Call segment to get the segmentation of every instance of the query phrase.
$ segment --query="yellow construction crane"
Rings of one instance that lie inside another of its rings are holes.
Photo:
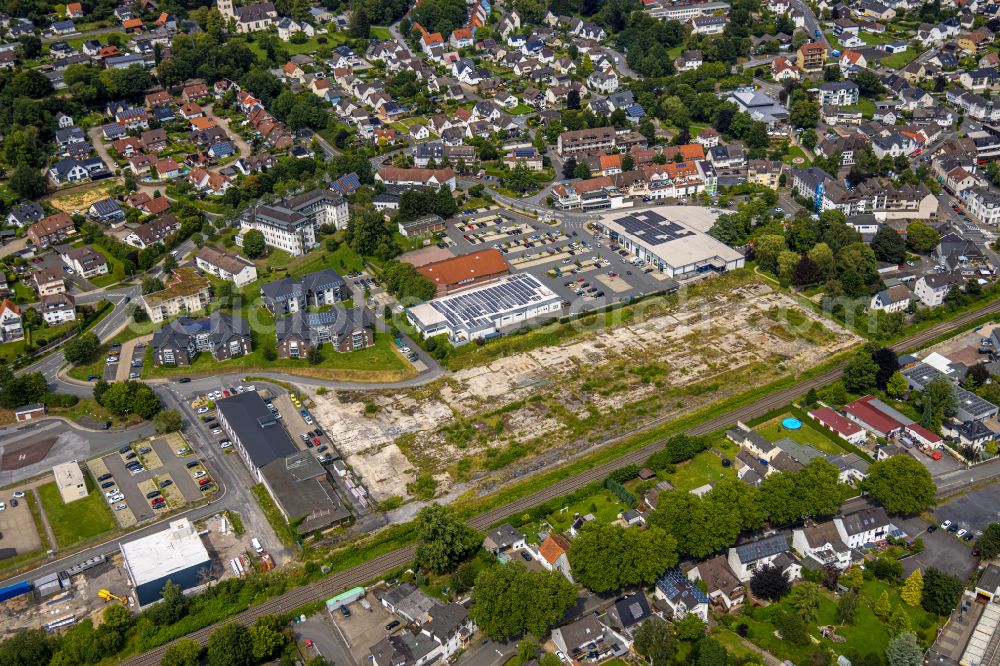
[[[98,593],[99,598],[106,602],[117,601],[124,605],[128,605],[127,599],[120,597],[105,589],[101,589]]]

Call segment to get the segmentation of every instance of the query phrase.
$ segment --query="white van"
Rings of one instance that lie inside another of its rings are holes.
[[[258,539],[256,537],[251,539],[251,545],[257,553],[262,553],[263,549]]]

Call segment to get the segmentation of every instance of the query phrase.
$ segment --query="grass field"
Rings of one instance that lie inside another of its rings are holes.
[[[345,381],[367,381],[376,382],[399,381],[415,375],[415,369],[396,350],[391,338],[387,333],[377,333],[373,347],[351,352],[343,353],[334,352],[329,344],[322,346],[323,361],[317,365],[311,365],[304,359],[277,359],[271,362],[264,359],[260,348],[245,356],[223,361],[215,361],[210,354],[200,353],[190,366],[166,367],[153,365],[151,348],[147,348],[146,360],[143,370],[143,378],[209,375],[231,371],[262,371],[279,369],[289,374]],[[273,333],[261,331],[261,335],[273,337]]]
[[[785,429],[781,424],[782,419],[795,416],[789,412],[772,419],[763,424],[753,427],[759,433],[773,442],[786,437],[798,443],[811,446],[825,453],[836,454],[844,454],[845,450],[837,446],[828,438],[808,421],[803,421],[801,429],[793,431]]]
[[[901,69],[912,62],[920,55],[916,50],[911,48],[904,52],[891,55],[881,61],[882,65],[888,68],[895,69]]]
[[[690,460],[676,466],[676,472],[665,477],[677,490],[688,491],[709,484],[713,484],[724,477],[736,477],[736,470],[731,466],[727,468],[722,466],[722,459],[710,451],[703,451]]]
[[[871,119],[875,111],[875,104],[872,100],[865,98],[860,98],[858,104],[850,106],[843,107],[845,110],[860,111],[866,119]]]
[[[112,189],[121,184],[121,178],[111,178],[95,183],[91,186],[78,189],[73,187],[73,192],[55,193],[47,201],[56,209],[73,214],[76,210],[85,213],[90,206],[97,201],[109,197]]]
[[[788,154],[783,161],[788,164],[794,164],[794,158],[801,158],[805,163],[796,166],[807,166],[810,162],[803,149],[798,146],[790,146],[788,150]]]
[[[38,487],[43,509],[60,548],[66,548],[115,529],[116,524],[109,507],[102,494],[93,487],[89,477],[85,477],[87,482],[88,496],[65,505],[54,480]]]

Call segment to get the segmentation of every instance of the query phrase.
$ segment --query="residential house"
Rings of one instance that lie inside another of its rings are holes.
[[[829,521],[800,528],[793,530],[792,546],[802,557],[803,565],[807,567],[820,568],[833,567],[844,571],[851,566],[851,550],[843,540],[834,521]]]
[[[843,544],[852,549],[859,549],[865,546],[886,539],[895,528],[884,508],[878,507],[864,510],[847,516],[834,518],[833,522]]]
[[[180,223],[174,215],[161,215],[139,226],[122,239],[124,243],[140,249],[145,249],[157,243],[164,242],[166,238],[180,229]]]
[[[186,366],[191,364],[200,352],[209,352],[214,360],[220,361],[247,355],[252,351],[252,346],[249,325],[242,317],[215,312],[208,318],[195,320],[185,315],[159,329],[154,333],[151,343],[154,364],[166,366]]]
[[[587,615],[568,624],[551,630],[551,638],[556,647],[571,660],[576,660],[591,657],[598,661],[617,652],[624,654],[625,650],[611,634],[610,630],[603,626],[595,615]],[[618,646],[619,650],[614,650],[614,646]]]
[[[680,620],[690,614],[697,616],[704,622],[708,622],[709,597],[690,580],[681,573],[679,569],[673,568],[666,571],[656,582],[654,596],[665,602],[672,612],[673,619]]]
[[[210,282],[190,267],[178,267],[168,276],[165,289],[141,296],[146,311],[152,322],[158,323],[182,313],[196,312],[205,309],[211,300]]]
[[[737,578],[730,568],[726,556],[721,554],[707,560],[700,562],[689,570],[687,576],[692,582],[703,581],[709,600],[714,604],[720,606],[723,611],[727,611],[743,603],[745,596],[744,584]]]
[[[911,293],[908,287],[904,284],[898,284],[891,287],[880,291],[871,298],[870,309],[875,310],[879,310],[890,313],[903,312],[907,310],[911,301]]]
[[[23,322],[21,312],[17,305],[5,298],[0,305],[0,342],[10,342],[23,339],[24,335]]]
[[[773,564],[779,557],[790,553],[787,539],[784,535],[778,534],[734,547],[729,549],[727,560],[730,568],[739,581],[748,582],[756,569]]]
[[[604,617],[604,623],[626,647],[631,648],[634,641],[634,635],[639,626],[653,615],[644,591],[640,590],[633,593],[620,597],[607,610]]]
[[[63,262],[79,276],[86,279],[109,273],[109,267],[105,257],[90,246],[84,246],[79,248],[63,247],[66,249],[60,249],[60,256]]]
[[[45,295],[40,298],[40,303],[38,309],[46,323],[51,326],[55,326],[64,323],[76,320],[76,306],[75,299],[69,293],[59,293],[57,294]]]
[[[526,545],[525,535],[512,527],[509,523],[505,523],[487,532],[483,542],[483,548],[494,555],[500,555],[512,551],[524,549]]]
[[[549,571],[557,571],[564,575],[570,582],[574,582],[568,557],[570,542],[560,534],[550,534],[535,550],[538,562]]]
[[[42,248],[62,242],[77,233],[73,220],[68,213],[60,212],[43,218],[37,222],[29,226],[26,235],[29,241],[38,247]]]
[[[919,277],[914,286],[914,296],[922,302],[926,307],[937,307],[943,303],[946,295],[953,289],[965,287],[966,279],[959,274],[946,272],[926,275]]]
[[[195,264],[201,270],[209,273],[221,279],[233,282],[237,288],[241,288],[257,280],[257,271],[254,263],[242,257],[224,252],[210,246],[203,246],[195,257]]]

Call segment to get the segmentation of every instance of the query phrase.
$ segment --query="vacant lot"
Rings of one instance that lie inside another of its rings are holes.
[[[605,439],[657,418],[669,418],[789,374],[800,373],[857,343],[858,336],[799,307],[793,300],[749,276],[732,275],[716,279],[713,289],[702,286],[695,299],[663,298],[590,319],[590,328],[567,331],[568,323],[500,341],[508,353],[479,366],[468,367],[430,385],[406,391],[328,394],[316,397],[315,414],[378,501],[406,493],[419,477],[424,497],[432,476],[439,492],[497,488],[506,481],[570,459]],[[534,344],[554,331],[558,333],[546,347]],[[488,345],[479,349],[485,359],[492,355]]]
[[[38,488],[42,503],[42,507],[48,519],[59,547],[66,548],[116,528],[116,523],[102,493],[96,490],[88,478],[87,483],[89,493],[87,497],[65,505],[54,481],[44,484]]]
[[[85,213],[90,206],[97,201],[108,198],[111,190],[122,183],[117,177],[100,181],[90,186],[75,188],[63,193],[57,193],[49,199],[49,203],[56,209],[70,213],[80,212]]]

